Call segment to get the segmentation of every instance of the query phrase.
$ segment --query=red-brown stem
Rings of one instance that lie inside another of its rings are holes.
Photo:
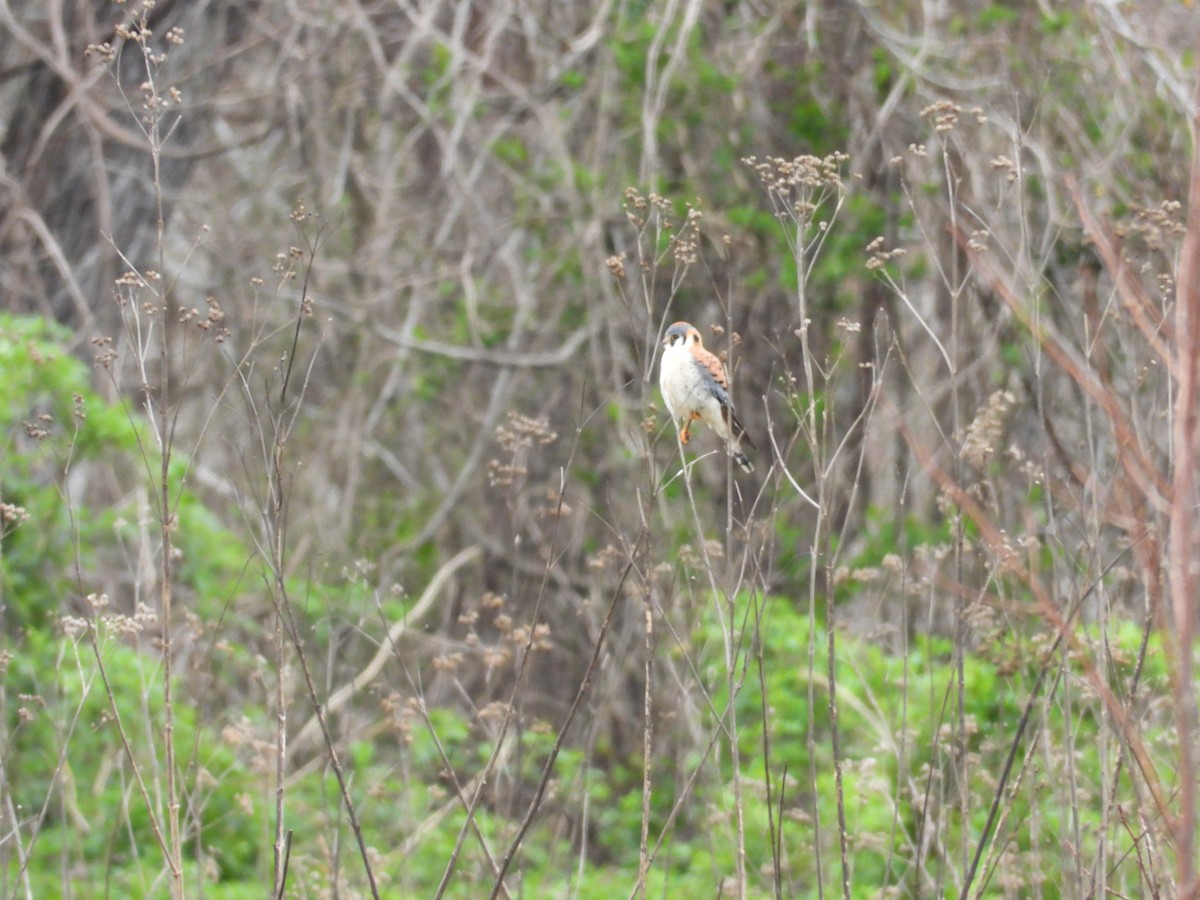
[[[1183,239],[1176,282],[1175,326],[1177,347],[1174,362],[1176,390],[1172,435],[1172,490],[1169,516],[1168,583],[1176,633],[1177,661],[1174,683],[1176,724],[1179,748],[1178,805],[1174,827],[1180,897],[1196,897],[1197,887],[1194,853],[1196,800],[1196,757],[1193,741],[1196,719],[1196,701],[1193,683],[1197,552],[1195,506],[1198,423],[1197,409],[1200,342],[1200,215],[1200,101],[1200,81],[1192,108],[1192,157],[1188,201],[1187,229]]]

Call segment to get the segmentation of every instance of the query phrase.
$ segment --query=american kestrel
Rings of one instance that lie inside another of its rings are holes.
[[[692,421],[702,421],[724,439],[731,455],[740,468],[747,472],[753,471],[753,465],[739,446],[743,441],[751,450],[755,447],[734,414],[728,391],[728,379],[725,368],[717,356],[704,348],[699,330],[685,322],[676,322],[667,329],[663,342],[664,349],[660,363],[660,389],[667,408],[679,430],[681,444],[688,444]]]

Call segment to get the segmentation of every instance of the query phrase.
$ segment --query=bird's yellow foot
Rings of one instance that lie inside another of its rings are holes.
[[[679,433],[680,442],[684,445],[688,444],[690,436],[690,422],[687,422]]]

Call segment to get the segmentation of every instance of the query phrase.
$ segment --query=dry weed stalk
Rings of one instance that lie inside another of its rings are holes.
[[[789,262],[796,274],[797,326],[794,330],[801,380],[791,373],[794,361],[786,354],[787,397],[796,421],[775,423],[768,412],[769,441],[777,456],[777,490],[785,483],[815,510],[810,543],[806,605],[809,625],[807,688],[810,711],[817,706],[816,686],[823,682],[830,725],[829,739],[834,775],[836,837],[838,852],[838,885],[844,898],[851,897],[850,835],[846,815],[845,773],[842,746],[837,673],[839,620],[832,594],[851,517],[843,515],[840,525],[835,522],[837,512],[855,508],[865,459],[864,444],[854,445],[873,414],[885,359],[869,366],[867,398],[846,423],[840,422],[828,402],[844,356],[823,357],[813,341],[814,325],[819,331],[824,323],[815,323],[809,291],[814,270],[848,196],[847,155],[839,152],[821,158],[810,156],[743,160],[754,171],[778,219],[791,256]],[[811,711],[807,725],[809,773],[818,883],[825,884],[821,846],[822,814],[819,804],[816,735]],[[797,444],[807,450],[805,465],[811,472],[806,489],[791,471],[790,457]],[[818,609],[822,610],[827,670],[819,676],[816,670]],[[863,323],[851,323],[846,330],[857,333]],[[782,889],[776,876],[776,892]]]
[[[110,65],[122,51],[140,55],[145,74],[136,97],[126,94],[124,84],[116,80],[143,141],[152,169],[156,270],[142,269],[126,258],[129,272],[117,282],[118,297],[122,297],[123,321],[136,349],[135,361],[147,418],[153,429],[154,446],[141,445],[142,460],[154,485],[154,512],[157,523],[158,611],[162,668],[163,750],[161,769],[165,778],[165,810],[157,813],[142,786],[146,810],[159,834],[159,816],[165,820],[164,861],[169,869],[171,897],[185,897],[181,796],[175,729],[174,612],[176,515],[179,491],[171,471],[175,450],[175,428],[179,411],[172,371],[179,366],[175,301],[171,279],[166,276],[165,217],[162,165],[164,150],[178,119],[179,91],[160,83],[169,53],[153,49],[148,19],[152,4],[131,12],[128,22],[117,27],[122,49],[100,48],[100,62]],[[138,762],[122,729],[128,760],[141,785]],[[117,700],[107,676],[102,674],[111,710],[117,719]],[[172,31],[165,36],[171,46],[182,42],[182,35]],[[151,357],[157,355],[157,373],[148,371]],[[103,663],[97,646],[96,657],[103,673]]]
[[[1198,763],[1196,746],[1197,706],[1195,670],[1196,607],[1200,582],[1200,529],[1196,524],[1197,494],[1196,470],[1200,460],[1200,79],[1197,80],[1191,111],[1192,153],[1188,191],[1187,225],[1180,250],[1176,284],[1173,355],[1164,360],[1177,384],[1171,442],[1171,488],[1169,514],[1168,580],[1173,620],[1172,645],[1176,656],[1173,682],[1179,761],[1178,776],[1180,794],[1173,818],[1169,819],[1177,862],[1176,875],[1181,897],[1200,897],[1200,878],[1195,867]]]

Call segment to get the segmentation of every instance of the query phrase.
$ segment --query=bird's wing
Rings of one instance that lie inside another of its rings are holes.
[[[728,392],[728,377],[724,366],[716,355],[702,348],[698,348],[695,352],[696,362],[704,368],[712,377],[711,391],[720,403],[722,416],[734,437],[739,440],[744,440],[751,449],[755,449],[753,443],[733,411],[731,399]]]
[[[693,350],[697,363],[706,369],[718,386],[728,392],[728,380],[725,368],[717,356],[704,348],[698,347]]]

